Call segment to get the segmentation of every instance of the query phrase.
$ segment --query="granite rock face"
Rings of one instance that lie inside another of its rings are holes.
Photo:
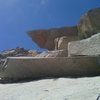
[[[84,55],[91,56],[96,55],[100,55],[100,33],[99,33],[97,34],[96,34],[92,36],[89,38],[78,41],[69,42],[68,47],[68,55],[70,56],[74,55],[72,56],[78,55],[76,56],[80,55]]]
[[[99,25],[100,19],[100,10],[99,8],[92,10],[91,10],[85,15],[81,18],[79,26],[67,27],[55,29],[43,30],[37,30],[28,32],[29,36],[31,37],[33,41],[37,43],[37,45],[43,48],[50,50],[51,51],[45,51],[41,53],[37,54],[39,53],[32,51],[26,51],[24,57],[20,57],[20,51],[22,56],[24,55],[24,54],[22,49],[18,49],[17,52],[17,56],[16,54],[16,50],[9,51],[7,54],[7,56],[8,58],[4,60],[0,61],[0,77],[1,79],[5,78],[9,79],[15,79],[34,78],[54,77],[68,76],[91,76],[100,75],[100,67],[99,69],[100,63],[100,33],[97,34],[98,31],[99,33],[100,23]],[[86,39],[77,41],[75,40],[78,40],[78,37],[86,38],[88,38]],[[12,57],[8,57],[8,54],[13,54]],[[2,54],[0,54],[0,57],[2,57]],[[95,34],[97,35],[92,35]],[[89,38],[86,37],[91,37]],[[75,42],[70,42],[73,41]],[[75,57],[70,57],[73,56]]]
[[[35,50],[28,50],[24,48],[16,47],[18,48],[16,48],[5,50],[1,52],[0,53],[0,68],[2,66],[5,61],[7,57],[23,57],[21,56],[26,57],[34,57],[40,53],[41,52],[39,52]]]
[[[67,37],[66,42],[68,41],[68,43],[71,39],[72,41],[77,39],[75,38],[78,37],[81,39],[87,38],[90,37],[90,36],[100,32],[100,8],[96,8],[94,9],[93,9],[89,11],[84,15],[82,16],[78,25],[77,26],[69,27],[60,28],[45,30],[36,30],[28,32],[28,34],[32,39],[39,47],[48,49],[49,50],[54,50],[55,48],[58,49],[63,49],[63,48],[65,49],[66,47],[61,45],[63,44],[62,42],[61,44],[62,38],[60,37],[65,37],[63,36]],[[63,42],[65,39],[66,38],[63,38]],[[62,46],[59,47],[58,44]],[[59,40],[59,44],[58,42]]]
[[[41,53],[36,56],[37,57],[41,58],[42,57],[48,58],[49,57],[67,57],[68,55],[67,50],[56,50],[52,51],[45,51]]]
[[[78,37],[76,36],[72,37],[74,36],[68,36],[70,37],[64,36],[62,37],[56,38],[55,41],[55,50],[66,50],[68,53],[67,49],[68,47],[68,43],[71,41],[78,40]]]
[[[6,80],[17,80],[28,79],[32,78],[33,79],[37,78],[41,78],[52,77],[50,78],[59,77],[67,76],[74,77],[87,76],[91,76],[100,75],[100,70],[99,66],[100,66],[99,60],[100,62],[100,57],[96,56],[91,57],[85,56],[87,57],[55,57],[57,58],[51,57],[47,58],[29,57],[8,57],[6,61],[0,69],[0,78]]]
[[[90,37],[92,35],[100,32],[100,8],[95,8],[97,9],[93,9],[89,11],[84,15],[81,17],[78,27],[78,30],[79,36],[81,39]]]
[[[29,50],[24,48],[16,47],[16,48],[5,50],[1,52],[0,53],[0,59],[4,59],[8,57],[14,57],[27,56],[33,56],[33,57],[37,55],[38,53],[39,55],[39,52],[35,50]]]
[[[50,79],[46,79],[35,81],[28,82],[24,83],[6,84],[0,84],[0,91],[1,89],[0,96],[0,100],[100,100],[100,98],[97,99],[98,95],[99,97],[100,89],[100,85],[99,80],[100,82],[100,77],[88,77],[86,78],[64,78]]]
[[[54,40],[59,37],[65,36],[69,37],[70,36],[74,37],[78,36],[78,30],[76,26],[72,26],[74,27],[67,27],[55,29],[45,30],[37,30],[28,32],[29,36],[31,37],[34,42],[36,42],[39,47],[48,49],[49,50],[54,50],[55,49],[55,45]]]
[[[12,57],[17,56],[15,57],[22,56],[27,56],[29,52],[27,51],[29,50],[22,48],[18,47],[16,48],[10,49],[0,52],[0,58],[3,59],[7,57]]]

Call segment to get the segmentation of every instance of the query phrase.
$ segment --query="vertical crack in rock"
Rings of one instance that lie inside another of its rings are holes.
[[[100,94],[99,94],[96,100],[99,100],[100,98]]]
[[[98,57],[98,62],[100,66],[100,54]]]
[[[0,72],[1,72],[7,68],[8,60],[8,58],[4,59],[1,59],[0,62]]]

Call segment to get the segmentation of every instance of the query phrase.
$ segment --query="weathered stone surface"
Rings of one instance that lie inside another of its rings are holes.
[[[0,68],[2,66],[5,61],[7,57],[19,57],[23,56],[26,57],[24,56],[29,57],[34,57],[39,54],[41,53],[35,50],[29,50],[22,48],[16,47],[18,48],[16,48],[5,50],[1,52],[0,53]]]
[[[28,50],[23,48],[17,47],[17,48],[5,50],[5,51],[0,52],[0,58],[3,59],[7,57],[22,56],[27,56],[28,54]]]
[[[71,36],[73,37],[78,36],[78,30],[76,26],[72,27],[67,27],[55,29],[43,30],[37,30],[28,32],[29,36],[31,37],[33,41],[37,43],[37,45],[41,47],[41,48],[45,48],[50,50],[54,50],[55,48],[54,40],[59,37],[66,36],[68,37]]]
[[[0,53],[0,59],[4,59],[8,57],[13,57],[26,56],[33,56],[33,57],[37,55],[38,53],[39,55],[39,52],[35,50],[28,50],[24,48],[16,47],[18,48],[16,48],[5,50],[1,52]]]
[[[28,32],[29,36],[31,37],[33,41],[37,43],[37,45],[41,47],[41,48],[45,48],[49,50],[54,50],[55,46],[55,39],[57,44],[57,40],[58,41],[60,37],[66,36],[69,39],[71,39],[72,36],[73,40],[72,38],[73,41],[75,36],[75,40],[77,36],[81,38],[81,39],[90,37],[90,36],[99,32],[100,32],[100,8],[96,8],[96,9],[91,10],[86,13],[86,14],[82,16],[78,25],[73,27],[67,27],[55,29],[43,30],[37,30]],[[61,48],[58,49],[61,49],[64,47],[62,45]],[[56,49],[58,48],[56,43]],[[59,40],[62,41],[62,40],[63,39]]]
[[[81,39],[90,37],[92,35],[100,32],[100,8],[95,8],[97,9],[93,9],[89,11],[83,16],[81,17],[80,22],[78,26],[79,36]]]
[[[39,52],[35,50],[29,50],[27,56],[32,57],[34,57],[41,53],[42,52]]]
[[[28,82],[24,83],[5,84],[0,84],[0,100],[95,100],[99,100],[100,98],[98,99],[96,98],[99,96],[100,90],[100,77],[89,77],[85,78],[64,78],[50,79],[46,79],[35,81]]]
[[[17,57],[7,58],[7,60],[4,64],[0,69],[1,69],[0,76],[1,80],[2,78],[5,79],[12,79],[17,80],[27,78],[38,78],[53,77],[70,76],[74,76],[72,77],[79,76],[89,76],[100,75],[100,57],[95,57],[96,56],[92,57],[59,57],[53,58],[55,57],[51,58],[41,58],[29,57],[31,58],[25,57]]]
[[[67,48],[68,50],[68,42],[76,40],[78,40],[78,37],[76,36],[72,37],[74,36],[68,36],[70,37],[64,36],[62,37],[56,38],[55,41],[55,49],[58,50],[66,50],[68,52]]]
[[[48,58],[49,57],[67,57],[68,55],[68,54],[67,50],[55,50],[53,51],[45,51],[41,53],[36,56],[37,57],[41,58],[42,57]]]
[[[76,55],[91,55],[89,56],[96,55],[100,55],[100,33],[99,33],[97,34],[96,34],[87,39],[85,39],[78,41],[69,42],[68,47],[68,54],[69,56]]]

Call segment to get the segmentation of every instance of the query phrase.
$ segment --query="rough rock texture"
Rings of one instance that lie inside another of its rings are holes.
[[[83,16],[81,17],[80,22],[78,26],[78,30],[79,36],[81,39],[89,37],[92,35],[97,33],[100,32],[100,8],[95,8],[97,9],[93,9],[89,11]]]
[[[87,39],[82,39],[84,40],[70,42],[68,45],[68,54],[69,56],[76,55],[90,55],[88,56],[96,55],[100,55],[100,33],[99,33],[97,34],[96,34]]]
[[[28,32],[29,36],[31,37],[33,41],[37,43],[37,45],[41,47],[41,48],[45,48],[50,50],[54,50],[55,48],[54,40],[59,37],[66,36],[68,37],[71,36],[73,37],[78,36],[78,30],[76,26],[72,27],[67,27],[55,29],[45,30],[37,30]]]
[[[59,37],[55,39],[55,50],[66,50],[67,52],[65,53],[69,52],[67,51],[68,47],[68,42],[76,40],[78,40],[78,37],[76,36],[72,37],[74,36],[68,36],[70,37],[64,36],[63,37]]]
[[[67,50],[56,50],[52,51],[45,51],[37,55],[36,57],[41,57],[39,58],[44,57],[46,58],[51,57],[67,57],[68,55]]]
[[[4,83],[7,82],[17,82],[21,80],[21,83],[24,78],[26,83],[7,84],[0,84],[0,100],[99,100],[98,96],[100,92],[100,77],[96,77],[80,78],[79,77],[93,76],[100,75],[100,33],[99,33],[95,35],[90,38],[78,41],[70,42],[68,45],[69,41],[77,40],[78,32],[79,29],[79,36],[82,38],[86,38],[98,32],[100,32],[100,9],[95,9],[90,11],[86,14],[86,15],[82,17],[79,25],[78,26],[78,31],[76,26],[74,27],[68,27],[57,29],[32,31],[28,33],[33,40],[34,41],[42,48],[46,48],[50,50],[55,50],[53,51],[48,51],[38,54],[38,52],[32,50],[28,51],[22,48],[18,48],[10,50],[5,51],[2,53],[0,53],[0,82]],[[49,77],[54,79],[46,79],[37,81],[27,82],[31,79],[43,78],[47,78]],[[70,56],[74,55],[74,57],[67,57],[67,44],[68,46],[68,51]],[[61,77],[68,77],[68,76],[73,78],[58,78]],[[16,57],[9,57],[7,56],[18,56]],[[26,56],[24,57],[19,57],[20,56]],[[82,56],[84,55],[89,55],[87,56]],[[32,57],[27,57],[27,56],[31,56]],[[9,58],[5,59],[7,57],[8,57]]]
[[[51,79],[47,79],[36,81],[28,82],[24,83],[8,84],[0,84],[0,100],[97,100],[97,98],[100,92],[100,77],[94,77],[90,78],[74,78],[76,79],[66,78]],[[98,99],[99,100],[100,98]]]
[[[91,76],[100,75],[100,57],[91,57],[85,56],[87,57],[61,57],[51,58],[53,57],[46,58],[24,57],[12,57],[8,58],[6,62],[4,64],[0,69],[0,78],[3,79],[12,80],[13,78],[13,81],[16,80],[32,78],[34,79],[37,78],[54,77],[69,76],[73,77],[86,76]]]
[[[27,49],[16,47],[18,48],[12,49],[11,49],[0,52],[0,58],[3,59],[9,56],[11,57],[12,55],[12,57],[17,56],[17,57],[20,56],[27,56],[28,54],[28,50],[25,50]]]
[[[25,57],[23,56],[28,57],[34,57],[39,54],[40,54],[40,52],[33,50],[29,50],[22,48],[16,47],[18,48],[16,48],[5,50],[1,52],[0,53],[0,68],[6,60],[7,57],[23,57],[21,56]]]
[[[79,37],[81,38],[81,39],[90,37],[90,36],[99,32],[100,32],[100,8],[96,8],[96,9],[91,10],[86,13],[86,14],[82,16],[78,25],[77,26],[69,27],[60,28],[56,29],[42,30],[37,30],[28,32],[29,36],[31,37],[33,41],[37,43],[37,45],[41,47],[41,48],[45,48],[49,50],[54,50],[55,48],[58,49],[62,49],[64,48],[65,50],[66,46],[62,46],[61,40],[62,41],[61,37],[66,36],[68,40],[65,42],[69,41],[68,42],[71,40],[76,40],[78,36]],[[60,44],[58,45],[58,41],[60,40],[59,44],[60,42]],[[63,38],[63,42],[64,40],[66,38]],[[59,45],[60,45],[61,43],[61,45],[60,47]]]
[[[30,56],[34,57],[38,54],[41,53],[35,50],[28,50],[24,48],[21,48],[17,47],[17,48],[10,49],[0,52],[0,59],[4,59],[8,57],[15,57],[26,56]]]
[[[26,56],[30,57],[34,57],[41,53],[41,52],[34,50],[29,50],[28,53],[28,55]]]

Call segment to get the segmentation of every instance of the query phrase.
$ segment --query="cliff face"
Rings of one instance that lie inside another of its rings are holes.
[[[54,40],[59,37],[65,36],[70,37],[71,36],[75,37],[78,36],[78,31],[76,26],[72,27],[67,27],[55,29],[43,30],[37,30],[28,32],[29,36],[31,37],[33,41],[37,43],[41,48],[45,48],[49,50],[54,50],[55,49],[55,45]]]
[[[97,9],[93,9],[89,11],[84,15],[82,16],[78,25],[78,34],[81,39],[90,37],[92,35],[100,32],[100,8],[95,8]]]
[[[29,57],[8,57],[5,61],[1,59],[0,65],[1,67],[0,79],[15,79],[34,78],[49,77],[53,77],[58,76],[56,77],[67,76],[91,76],[100,75],[100,67],[99,69],[100,63],[100,33],[98,32],[100,27],[100,15],[100,9],[95,9],[90,11],[85,15],[84,15],[80,21],[80,24],[77,26],[71,27],[67,27],[55,29],[43,30],[37,30],[28,32],[29,35],[35,43],[36,42],[41,48],[45,48],[49,50],[53,50],[54,51],[49,51],[38,54],[38,52],[28,51],[26,56],[32,55]],[[17,52],[18,54],[17,56],[19,56],[19,54],[19,53],[24,54],[23,51],[23,49],[15,49],[12,54],[12,50],[10,51],[10,55],[14,54],[12,55],[14,56]],[[75,42],[76,39],[77,41],[79,36],[84,40],[80,40]],[[82,38],[86,38],[89,37],[91,38],[85,39]],[[26,50],[24,50],[24,51],[26,55]],[[8,56],[9,52],[8,52],[6,56]],[[94,34],[96,35],[92,36],[90,36]],[[0,56],[2,57],[2,53]],[[36,56],[34,57],[32,57],[32,56]],[[78,26],[78,30],[77,28]]]
[[[32,39],[35,43],[36,42],[39,47],[48,49],[49,50],[54,50],[56,45],[56,48],[58,48],[57,45],[58,47],[57,43],[58,44],[60,37],[66,36],[68,40],[68,41],[66,39],[66,44],[68,44],[68,42],[76,40],[77,40],[78,36],[81,39],[87,38],[94,34],[99,33],[100,31],[100,8],[97,8],[89,11],[81,17],[79,24],[73,27],[67,27],[55,29],[43,30],[37,30],[28,32],[28,34]],[[55,45],[55,40],[57,40],[56,43]],[[64,46],[68,46],[66,45],[62,46],[65,48]],[[56,39],[57,37],[58,39],[58,40]],[[61,49],[63,49],[62,47]]]

